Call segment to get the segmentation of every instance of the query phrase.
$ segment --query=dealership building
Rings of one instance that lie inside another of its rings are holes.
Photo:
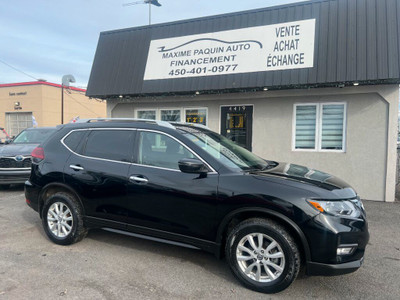
[[[351,184],[364,200],[395,201],[396,170],[400,69],[400,2],[396,0],[317,0],[287,5],[161,24],[110,31],[101,33],[87,90],[88,96],[107,100],[107,116],[112,117],[129,117],[200,123],[220,133],[266,159],[293,163],[286,171],[291,175],[322,176],[328,180],[328,176],[312,169],[324,171],[338,176]]]

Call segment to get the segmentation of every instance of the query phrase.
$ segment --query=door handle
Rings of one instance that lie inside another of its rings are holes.
[[[144,184],[148,183],[148,179],[143,177],[142,175],[139,175],[135,176],[131,176],[129,177],[130,181],[137,183]]]
[[[70,168],[76,171],[80,171],[84,170],[84,168],[78,165],[70,165]]]

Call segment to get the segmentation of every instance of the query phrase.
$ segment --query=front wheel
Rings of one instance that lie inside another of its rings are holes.
[[[271,220],[255,218],[244,221],[236,226],[230,233],[228,237],[225,250],[228,263],[234,275],[242,284],[251,289],[259,292],[268,293],[276,293],[281,291],[288,287],[295,279],[299,273],[300,265],[300,254],[297,246],[294,240],[285,228],[279,224]]]
[[[44,229],[50,240],[59,245],[67,245],[75,243],[83,239],[87,233],[87,229],[83,226],[82,208],[78,201],[70,195],[65,193],[56,193],[47,200],[43,208],[42,218],[42,222]]]

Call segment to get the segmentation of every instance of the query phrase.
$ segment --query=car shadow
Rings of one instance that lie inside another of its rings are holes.
[[[145,239],[107,231],[100,229],[93,229],[90,230],[86,239],[91,239],[101,243],[105,243],[109,245],[117,245],[137,251],[141,251],[151,253],[155,255],[167,256],[177,259],[182,263],[189,262],[200,267],[209,272],[216,274],[225,280],[235,283],[235,286],[242,287],[234,277],[230,271],[225,258],[219,259],[212,254],[201,250],[193,249],[169,244]],[[305,273],[305,268],[302,266],[296,280],[304,280],[310,277]]]
[[[107,231],[99,229],[90,230],[86,239],[91,239],[101,243],[105,243],[111,245],[116,245],[135,250],[150,253],[154,255],[167,256],[178,260],[183,263],[185,262],[189,262],[198,266],[213,274],[217,274],[226,280],[235,282],[235,280],[229,269],[229,268],[224,259],[217,259],[214,255],[201,250],[193,249],[169,244],[126,235]]]
[[[9,192],[18,191],[24,191],[24,184],[13,184],[8,187],[6,187],[0,188],[0,191],[4,192],[11,191]]]

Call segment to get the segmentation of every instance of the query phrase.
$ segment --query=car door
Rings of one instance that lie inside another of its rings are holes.
[[[127,191],[129,186],[128,174],[132,158],[135,131],[126,129],[90,129],[84,139],[84,145],[74,151],[70,149],[72,153],[67,161],[64,170],[65,182],[76,190],[81,195],[86,215],[95,218],[126,223],[129,206],[128,208],[129,199]],[[68,135],[64,140],[68,144]],[[124,228],[126,224],[119,226]]]
[[[216,213],[218,174],[209,166],[210,172],[206,175],[184,173],[179,170],[178,161],[184,158],[198,158],[198,156],[182,143],[170,135],[161,132],[148,130],[138,130],[136,138],[136,161],[129,169],[130,182],[128,187],[130,198],[130,210],[129,223],[133,226],[140,226],[166,232],[209,240],[215,237],[216,225]]]

